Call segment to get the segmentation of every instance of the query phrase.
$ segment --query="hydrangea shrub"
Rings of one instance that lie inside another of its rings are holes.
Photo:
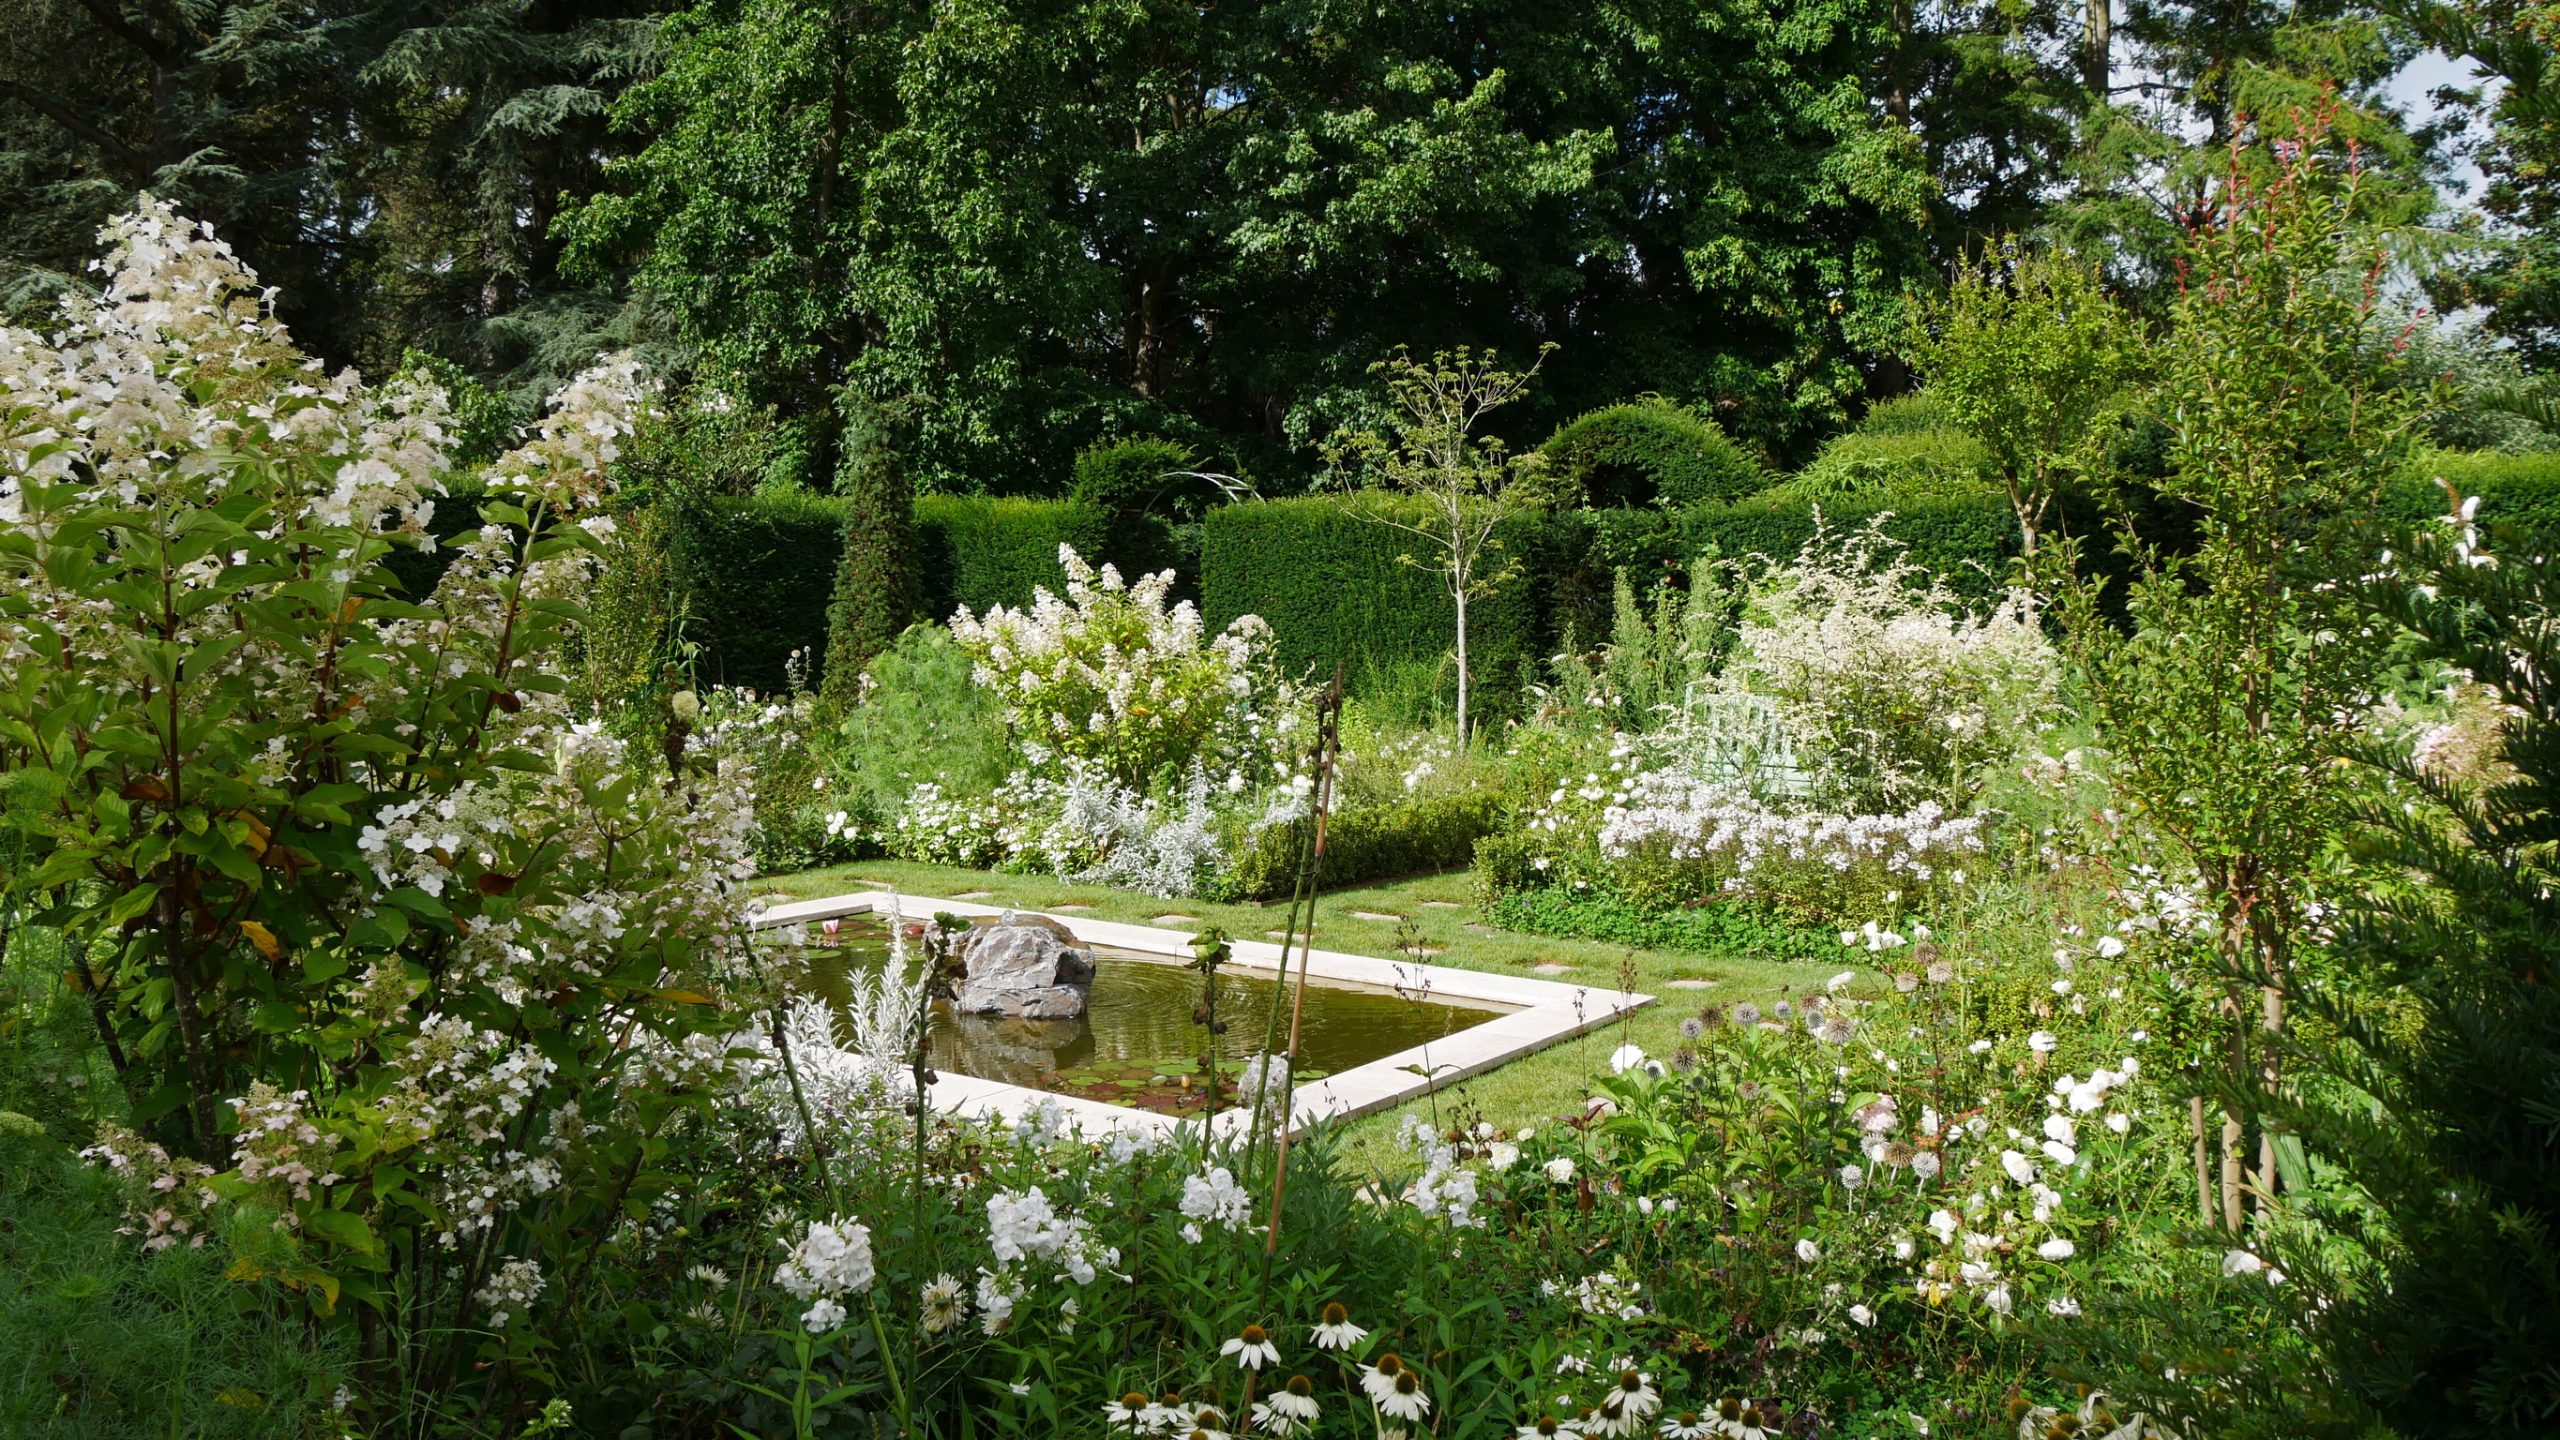
[[[219,1212],[265,1217],[280,1239],[239,1274],[281,1280],[321,1315],[363,1314],[369,1340],[412,1334],[431,1369],[538,1317],[563,1265],[669,1184],[654,1137],[690,1099],[660,1072],[756,992],[742,931],[753,816],[729,766],[650,766],[571,709],[563,656],[606,519],[607,471],[648,400],[634,366],[612,361],[569,384],[514,448],[477,477],[490,497],[428,600],[402,600],[385,557],[425,543],[454,437],[444,395],[419,375],[371,385],[298,352],[252,273],[208,230],[149,199],[107,228],[103,289],[67,299],[54,334],[0,328],[0,762],[9,824],[39,858],[12,883],[50,900],[49,918],[78,940],[101,1031],[143,1133],[110,1126],[90,1155],[135,1183],[134,1228],[152,1244],[203,1244]]]

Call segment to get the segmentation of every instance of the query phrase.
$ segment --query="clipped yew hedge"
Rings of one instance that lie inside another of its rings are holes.
[[[700,649],[698,668],[704,680],[771,691],[785,688],[787,660],[795,650],[807,652],[814,682],[822,660],[832,588],[842,556],[848,507],[840,498],[788,491],[718,498],[683,506],[674,533],[675,564],[688,598],[685,638]],[[994,605],[1025,606],[1038,588],[1061,589],[1065,581],[1058,548],[1067,543],[1089,558],[1131,570],[1155,564],[1164,543],[1161,527],[1115,525],[1101,509],[1081,502],[926,494],[914,502],[923,618],[945,620],[962,605],[981,612]]]
[[[1438,665],[1454,650],[1454,606],[1439,575],[1428,567],[1435,553],[1423,538],[1364,517],[1363,508],[1421,520],[1426,513],[1419,504],[1326,496],[1224,505],[1208,514],[1202,531],[1200,591],[1204,618],[1213,633],[1243,614],[1260,615],[1273,629],[1277,662],[1286,670],[1329,677],[1338,661],[1355,687],[1368,676],[1413,664]],[[1524,515],[1504,523],[1496,533],[1503,560],[1518,560],[1521,573],[1470,604],[1470,660],[1479,716],[1492,719],[1516,705],[1523,677],[1546,653],[1551,615],[1542,598],[1570,551],[1560,552],[1555,525],[1545,516]]]

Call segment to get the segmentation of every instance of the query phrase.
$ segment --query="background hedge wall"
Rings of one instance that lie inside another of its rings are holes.
[[[1244,613],[1260,614],[1273,628],[1278,661],[1286,670],[1328,676],[1338,660],[1355,687],[1397,667],[1441,664],[1454,649],[1454,607],[1435,571],[1399,561],[1407,553],[1428,565],[1432,552],[1424,539],[1368,519],[1339,497],[1318,497],[1227,505],[1211,512],[1203,523],[1200,603],[1212,633]],[[1523,516],[1503,524],[1496,537],[1523,572],[1470,605],[1470,659],[1482,716],[1505,714],[1517,703],[1523,671],[1545,655],[1550,615],[1540,601],[1561,560],[1552,524],[1542,517]],[[1363,500],[1421,519],[1421,505]],[[1453,670],[1441,689],[1454,693]]]
[[[2436,451],[2420,455],[2392,491],[2386,508],[2392,519],[2418,524],[2447,514],[2447,497],[2436,481],[2440,477],[2465,494],[2481,497],[2479,520],[2491,526],[2511,526],[2546,545],[2560,545],[2560,451],[2524,453]]]
[[[690,597],[685,636],[701,649],[699,671],[705,681],[772,691],[784,688],[786,660],[796,648],[822,658],[827,632],[827,608],[843,547],[846,506],[836,497],[777,492],[718,498],[681,507],[673,539],[676,567]],[[1039,587],[1063,588],[1058,545],[1129,571],[1154,563],[1166,543],[1161,525],[1113,525],[1101,509],[1078,502],[929,494],[916,501],[915,527],[926,619],[945,620],[962,604],[981,612],[994,605],[1024,606]]]
[[[1402,667],[1438,668],[1440,693],[1450,692],[1451,606],[1436,576],[1396,557],[1428,554],[1424,541],[1363,519],[1337,496],[1217,506],[1199,527],[1199,562],[1180,566],[1213,631],[1246,612],[1271,622],[1283,666],[1325,674],[1341,658],[1358,688]],[[1516,714],[1522,683],[1571,630],[1586,644],[1607,633],[1612,575],[1684,572],[1699,554],[1792,556],[1814,532],[1815,509],[1781,491],[1723,504],[1572,511],[1507,521],[1499,537],[1522,573],[1471,608],[1471,643],[1483,717]],[[693,501],[672,511],[671,564],[691,596],[684,636],[700,648],[704,680],[778,691],[793,649],[821,657],[846,511],[837,498],[787,491]],[[960,606],[1025,605],[1037,587],[1060,587],[1059,543],[1133,573],[1177,563],[1176,531],[1158,518],[1112,515],[1088,502],[934,495],[917,499],[916,525],[927,619],[945,619]],[[1833,529],[1850,529],[1887,510],[1886,530],[1969,599],[1994,594],[2017,547],[2005,497],[1979,492],[1825,504],[1820,512]],[[2419,524],[2445,513],[2437,476],[2482,499],[2482,520],[2515,527],[2537,543],[2560,549],[2560,453],[2427,452],[2389,489],[2380,522]],[[2060,506],[2061,530],[2088,538],[2087,559],[2105,570],[2119,567],[2100,506],[2075,495]],[[395,551],[388,563],[410,594],[428,593],[451,554]],[[433,530],[447,540],[475,524],[480,494],[460,491],[439,500]]]

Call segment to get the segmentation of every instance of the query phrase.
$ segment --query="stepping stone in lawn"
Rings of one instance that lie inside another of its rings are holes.
[[[858,885],[874,889],[885,890],[896,889],[895,883],[884,879],[865,877],[856,877],[854,883]]]
[[[1462,903],[1443,900],[1426,900],[1421,903],[1423,908],[1436,909],[1461,909],[1465,908]]]
[[[958,893],[950,898],[961,901],[979,901],[993,898],[993,892],[977,890]]]
[[[1096,907],[1092,904],[1080,902],[1061,902],[1044,908],[1052,911],[1075,912],[1090,912]]]
[[[1199,917],[1182,914],[1164,914],[1152,918],[1150,923],[1157,926],[1174,926],[1198,923]]]
[[[1477,922],[1468,922],[1461,927],[1471,933],[1488,935],[1496,933],[1495,927]]]
[[[1354,918],[1375,922],[1388,923],[1400,923],[1407,917],[1397,914],[1365,910],[1353,910],[1348,913]]]
[[[1276,940],[1290,939],[1290,932],[1282,930],[1266,930],[1265,935],[1269,938]]]
[[[1696,979],[1675,979],[1665,982],[1665,988],[1687,990],[1701,990],[1715,987],[1719,982],[1714,980]]]
[[[1555,962],[1541,962],[1531,967],[1533,974],[1552,976],[1569,973],[1578,967]]]

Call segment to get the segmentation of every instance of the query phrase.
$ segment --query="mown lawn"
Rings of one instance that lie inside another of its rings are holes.
[[[1634,1018],[1352,1123],[1343,1152],[1350,1164],[1392,1174],[1406,1166],[1393,1136],[1405,1112],[1464,1113],[1510,1129],[1576,1112],[1615,1046],[1631,1041],[1653,1056],[1669,1056],[1681,1043],[1678,1024],[1706,1003],[1762,1002],[1816,988],[1842,968],[1868,970],[1849,961],[1864,952],[1844,949],[1838,965],[1770,960],[1747,954],[1704,955],[1645,950],[1497,931],[1479,921],[1467,871],[1329,891],[1316,902],[1316,947],[1378,956],[1394,953],[1400,919],[1410,921],[1434,964],[1527,975],[1614,992],[1632,966],[1632,989],[1658,997]],[[890,860],[877,860],[771,878],[760,887],[768,893],[807,898],[861,889],[894,888],[902,894],[1043,909],[1076,904],[1098,918],[1144,924],[1166,916],[1194,917],[1165,923],[1180,930],[1215,923],[1237,938],[1261,938],[1285,925],[1287,902],[1228,904],[1175,901],[1054,879]],[[1542,973],[1540,965],[1571,967]]]

